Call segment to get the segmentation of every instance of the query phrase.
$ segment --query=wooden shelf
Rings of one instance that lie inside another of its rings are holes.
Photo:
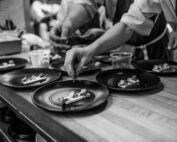
[[[37,132],[35,133],[39,133],[40,132],[35,129],[34,128],[32,125],[36,125],[28,119],[22,112],[18,111],[16,107],[11,104],[7,103],[7,102],[0,98],[0,102],[5,104],[3,105],[7,107],[12,111],[13,111],[13,112],[18,118],[26,123],[30,127],[35,131]],[[8,131],[8,127],[11,125],[8,123],[2,122],[0,119],[0,142],[14,142],[13,138],[10,136],[9,137]]]

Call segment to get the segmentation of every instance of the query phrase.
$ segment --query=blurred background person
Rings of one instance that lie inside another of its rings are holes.
[[[34,33],[39,36],[43,39],[49,41],[49,32],[51,27],[55,26],[58,22],[63,20],[63,15],[64,15],[61,9],[61,1],[59,0],[31,0],[31,17],[33,21],[33,23]]]

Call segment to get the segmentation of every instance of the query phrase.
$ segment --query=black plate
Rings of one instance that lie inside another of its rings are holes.
[[[15,66],[4,68],[0,68],[0,72],[6,72],[17,69],[24,67],[25,67],[25,65],[29,62],[25,59],[21,58],[3,58],[1,59],[0,60],[0,64],[2,64],[4,62],[10,62],[8,61],[13,60],[15,64]]]
[[[5,74],[0,77],[0,83],[6,86],[12,87],[15,88],[31,88],[40,86],[45,84],[48,83],[55,81],[60,78],[61,74],[62,73],[58,73],[58,72],[51,69],[43,68],[30,68],[28,69],[24,69],[16,71],[15,71],[8,73]],[[47,75],[47,79],[45,81],[41,82],[39,82],[27,85],[24,85],[21,81],[22,78],[29,75],[34,75],[38,74],[42,73],[43,73]]]
[[[108,55],[104,54],[103,55],[99,55],[94,57],[95,60],[105,64],[109,64],[109,66],[112,62],[112,60],[110,56],[111,55],[106,54]]]
[[[157,87],[160,83],[160,78],[157,76],[151,73],[146,72],[134,69],[113,69],[111,70],[107,70],[99,73],[96,77],[97,81],[105,85],[111,89],[114,90],[124,92],[139,91],[143,91],[153,89]],[[134,76],[135,75],[140,80],[139,84],[131,87],[128,87],[124,89],[117,86],[117,85],[122,79],[124,80],[130,77]]]
[[[52,68],[65,74],[66,74],[66,71],[64,69],[64,60],[56,60],[51,63]],[[95,66],[95,62],[90,63],[87,67],[86,65],[87,68],[83,68],[83,71],[82,69],[81,74],[84,74],[97,71],[98,70],[101,68],[101,64],[97,66],[96,64]]]
[[[134,66],[139,69],[140,69],[153,73],[160,75],[177,75],[177,62],[170,61],[160,60],[142,60],[134,62]],[[165,63],[167,63],[170,67],[170,69],[166,71],[158,72],[156,72],[152,70],[155,65],[160,65]]]
[[[78,80],[73,83],[72,79],[67,81],[62,81],[49,84],[42,87],[36,90],[32,98],[34,103],[40,107],[45,109],[47,110],[61,112],[74,112],[78,111],[87,110],[93,108],[102,104],[103,103],[107,100],[109,96],[109,92],[107,88],[103,85],[100,84],[96,82],[85,80]],[[94,94],[94,96],[91,100],[84,103],[84,105],[78,105],[74,106],[74,105],[67,107],[66,107],[64,111],[61,106],[57,105],[51,101],[51,97],[57,97],[57,98],[65,96],[72,91],[74,91],[82,88],[86,89]]]

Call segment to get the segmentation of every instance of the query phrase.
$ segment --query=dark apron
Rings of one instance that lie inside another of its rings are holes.
[[[137,46],[146,44],[147,43],[148,43],[160,35],[164,30],[166,26],[166,21],[164,16],[162,12],[160,15],[153,28],[150,35],[149,36],[145,36],[138,34],[134,32],[134,33],[131,38],[127,43],[131,45]],[[167,48],[168,41],[168,37],[167,32],[164,37],[162,39],[155,43],[147,47],[148,55],[149,55],[149,59],[167,59],[168,55]],[[133,2],[135,0],[118,0],[117,7],[117,8],[113,21],[114,25],[115,24],[120,21],[121,18],[123,14],[127,12],[130,6]],[[134,59],[139,60],[145,58],[141,49],[136,49]],[[152,16],[154,17],[151,17],[151,20],[155,21],[156,16]]]
[[[30,4],[31,4],[35,1],[38,1],[49,4],[61,4],[61,0],[30,0]]]

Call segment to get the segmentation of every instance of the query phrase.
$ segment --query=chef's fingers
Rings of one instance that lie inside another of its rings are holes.
[[[77,76],[82,70],[82,69],[86,62],[86,59],[83,55],[82,58],[81,58],[79,63],[78,64],[77,69],[76,67],[76,71],[77,75],[76,73]]]
[[[75,68],[76,64],[75,66],[76,62],[77,64],[76,59],[77,61],[76,56],[76,52],[74,50],[71,50],[67,51],[65,59],[64,68],[65,70],[68,74],[70,76],[73,78],[77,77],[74,75],[76,75]]]

